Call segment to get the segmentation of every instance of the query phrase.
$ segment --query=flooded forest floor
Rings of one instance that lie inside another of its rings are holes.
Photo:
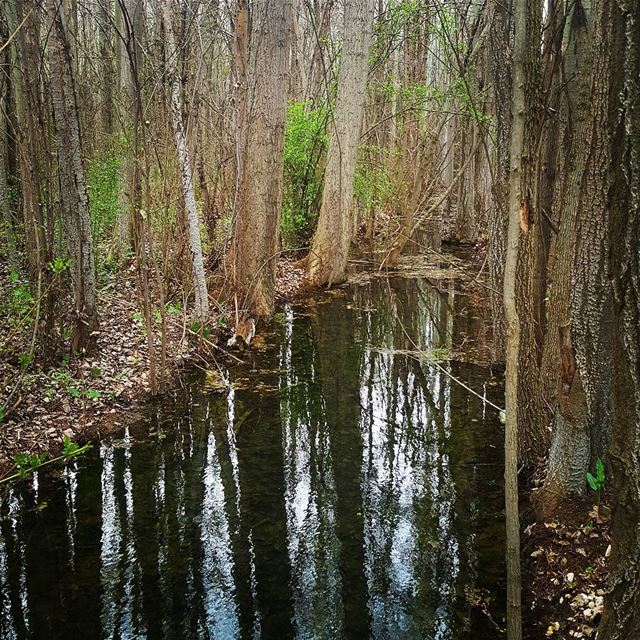
[[[33,328],[28,326],[6,331],[1,343],[0,381],[3,399],[8,397],[5,419],[0,423],[0,480],[16,472],[15,454],[46,454],[49,458],[59,454],[65,438],[80,444],[97,441],[139,420],[147,412],[151,393],[148,341],[137,295],[136,279],[132,271],[108,275],[99,295],[100,332],[96,352],[78,361],[60,357],[46,363],[36,360],[25,368],[23,354],[28,352]],[[562,510],[562,518],[535,523],[529,497],[536,484],[534,479],[521,478],[524,638],[593,638],[600,618],[608,574],[609,526],[593,509],[593,499],[572,500],[572,508]],[[457,282],[483,326],[475,340],[465,341],[441,356],[445,360],[488,366],[491,358],[491,334],[489,310],[483,278],[483,256],[457,252],[431,255],[427,258],[406,257],[394,273],[405,278],[426,278],[434,281]],[[164,367],[157,363],[159,390],[174,390],[185,385],[185,372],[200,368],[216,379],[217,366],[212,359],[239,358],[225,354],[230,318],[215,319],[216,329],[206,337],[194,335],[179,308],[166,315]],[[278,298],[282,302],[298,298],[303,287],[303,275],[291,262],[283,261],[278,268]],[[354,261],[354,272],[346,287],[383,277],[366,259]],[[0,298],[10,302],[17,286],[6,264],[0,264]],[[8,305],[0,306],[0,322],[8,328]],[[270,337],[259,330],[256,339],[257,350]],[[503,619],[494,620],[497,638],[502,637]],[[313,306],[317,293],[303,291]]]

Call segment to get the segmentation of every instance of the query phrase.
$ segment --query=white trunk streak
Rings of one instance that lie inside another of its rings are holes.
[[[177,156],[180,169],[180,174],[188,225],[189,243],[192,261],[195,295],[195,317],[201,320],[206,320],[209,314],[209,307],[207,285],[203,259],[197,207],[193,187],[192,171],[182,117],[182,100],[180,83],[176,66],[176,58],[177,54],[171,16],[171,0],[162,0],[162,11],[166,43],[166,57],[171,85],[171,100],[170,109]]]
[[[338,90],[333,120],[330,125],[328,154],[321,208],[316,231],[309,256],[309,277],[317,284],[331,284],[344,281],[352,232],[352,214],[354,181],[360,132],[364,111],[369,49],[371,38],[374,4],[374,0],[351,0],[344,5],[344,36],[338,80]]]

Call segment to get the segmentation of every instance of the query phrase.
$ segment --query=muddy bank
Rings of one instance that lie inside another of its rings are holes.
[[[111,276],[101,290],[98,302],[100,325],[95,352],[83,358],[69,358],[64,353],[46,363],[36,360],[26,368],[21,365],[20,355],[28,350],[29,331],[17,332],[12,343],[3,348],[0,378],[5,417],[0,426],[0,479],[15,471],[14,456],[18,454],[45,454],[50,457],[60,454],[65,437],[80,444],[100,438],[134,419],[139,407],[150,397],[149,353],[144,322],[138,308],[134,277],[125,273]],[[182,318],[177,314],[168,314],[166,337],[166,366],[162,369],[157,365],[157,380],[159,388],[166,388],[177,383],[181,367],[192,355],[192,349],[184,338]]]

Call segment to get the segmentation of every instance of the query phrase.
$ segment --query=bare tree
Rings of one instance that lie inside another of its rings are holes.
[[[67,37],[63,4],[58,0],[48,0],[47,8],[52,27],[49,43],[49,50],[52,68],[51,90],[57,142],[60,202],[67,249],[71,262],[70,266],[75,310],[75,324],[72,346],[73,351],[88,350],[92,345],[98,325],[94,255],[85,166],[83,162],[78,112],[73,72],[74,68],[71,49]]]
[[[317,284],[333,284],[344,280],[349,250],[353,232],[353,196],[355,171],[362,120],[364,111],[369,49],[374,9],[374,0],[352,0],[344,5],[344,31],[340,69],[338,77],[338,90],[333,118],[330,124],[329,143],[322,202],[316,230],[308,258],[309,278]]]
[[[250,39],[248,48],[246,114],[242,119],[243,147],[241,151],[241,169],[237,208],[235,215],[230,264],[235,284],[245,297],[243,308],[258,316],[267,316],[272,313],[274,302],[276,260],[278,253],[279,223],[282,198],[284,127],[286,112],[286,75],[289,52],[288,44],[291,3],[256,0],[250,5],[251,15]]]
[[[206,320],[209,314],[209,306],[207,285],[203,259],[198,213],[194,191],[192,170],[182,116],[183,109],[181,88],[176,65],[178,51],[176,45],[172,24],[171,5],[171,0],[162,0],[162,11],[165,39],[165,53],[168,69],[168,74],[171,86],[170,97],[170,110],[178,162],[179,166],[184,202],[187,215],[189,246],[191,254],[195,293],[195,316],[201,320]]]

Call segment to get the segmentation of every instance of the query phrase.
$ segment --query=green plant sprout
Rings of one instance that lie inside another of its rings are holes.
[[[89,443],[81,446],[73,442],[65,435],[63,442],[62,454],[48,460],[46,454],[41,454],[21,453],[14,455],[13,460],[16,468],[16,472],[4,478],[0,479],[0,485],[4,484],[16,479],[23,479],[29,474],[45,466],[53,464],[60,461],[67,461],[88,451],[93,446]]]
[[[600,504],[601,498],[605,485],[605,475],[604,464],[602,460],[598,457],[595,467],[595,476],[588,472],[586,476],[588,484],[593,491],[596,492],[598,507]]]

